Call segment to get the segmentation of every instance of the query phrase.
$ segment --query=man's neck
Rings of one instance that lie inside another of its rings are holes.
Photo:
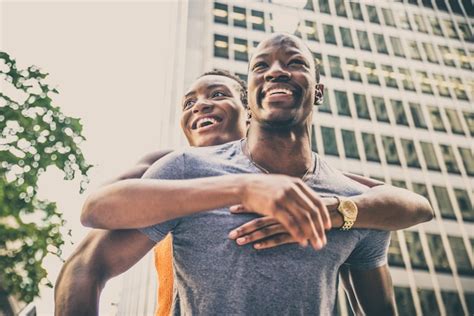
[[[313,167],[312,154],[310,145],[309,130],[306,125],[294,127],[286,129],[271,129],[263,127],[255,121],[251,123],[248,135],[246,148],[249,152],[249,154],[254,163],[272,173],[284,174],[297,177],[302,177],[307,171]]]

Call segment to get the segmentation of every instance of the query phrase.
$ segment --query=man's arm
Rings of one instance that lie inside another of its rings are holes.
[[[133,230],[108,231],[102,230],[93,230],[86,237],[64,264],[58,277],[55,288],[55,315],[97,315],[101,290],[109,279],[126,271],[141,259],[155,244],[139,231]]]
[[[102,230],[92,230],[79,245],[74,252],[65,262],[58,277],[55,288],[55,315],[97,315],[100,295],[105,284],[109,279],[126,271],[137,262],[153,247],[154,243],[141,233],[135,230],[106,231]],[[150,165],[170,152],[169,150],[152,152],[143,157],[136,165],[108,183],[112,183],[123,179],[140,178]]]
[[[354,290],[357,300],[351,300],[351,304],[353,305],[358,303],[357,307],[353,306],[353,310],[357,312],[362,311],[363,315],[373,316],[384,315],[396,315],[395,302],[392,282],[388,266],[386,264],[375,269],[363,271],[365,270],[350,269],[350,282]]]

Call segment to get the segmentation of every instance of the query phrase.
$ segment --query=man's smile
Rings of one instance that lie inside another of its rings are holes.
[[[207,116],[202,116],[195,119],[192,124],[191,127],[192,130],[198,130],[200,131],[207,130],[221,123],[223,119],[221,117],[214,115],[205,115]]]

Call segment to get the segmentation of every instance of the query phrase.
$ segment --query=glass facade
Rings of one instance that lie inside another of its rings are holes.
[[[298,8],[296,3],[277,1],[258,1],[238,2],[222,0],[199,6],[188,3],[201,14],[194,13],[195,19],[189,21],[188,35],[190,48],[197,39],[202,43],[198,52],[192,51],[186,65],[201,65],[185,75],[189,83],[202,72],[213,69],[225,69],[246,79],[247,64],[253,48],[267,34],[283,27],[281,11],[298,20],[294,26],[286,26],[285,32],[292,33],[304,39],[320,66],[321,82],[325,84],[324,102],[313,116],[311,147],[322,156],[340,163],[336,167],[375,178],[396,186],[405,187],[425,196],[432,204],[436,217],[432,222],[392,234],[388,261],[393,272],[405,274],[403,278],[393,278],[399,315],[474,315],[473,259],[474,231],[474,140],[474,77],[473,73],[474,53],[472,5],[467,1],[418,0],[398,1],[308,0]],[[340,299],[336,309],[343,316],[349,315],[346,301]],[[200,27],[204,20],[207,24],[205,28]]]

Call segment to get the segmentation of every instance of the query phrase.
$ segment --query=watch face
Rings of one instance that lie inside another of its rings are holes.
[[[355,218],[357,215],[357,211],[358,213],[357,207],[353,201],[347,200],[343,200],[345,201],[341,201],[341,205],[340,206],[344,215],[349,218]]]

